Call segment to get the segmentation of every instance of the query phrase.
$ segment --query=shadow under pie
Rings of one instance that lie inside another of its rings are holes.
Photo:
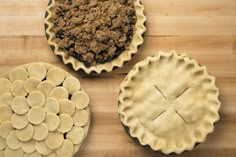
[[[220,103],[219,98],[219,90],[215,84],[215,78],[209,75],[205,67],[200,65],[194,60],[188,57],[184,54],[180,55],[173,51],[168,53],[163,52],[159,52],[154,56],[146,59],[136,64],[123,81],[120,86],[118,105],[118,110],[120,119],[126,131],[134,141],[144,147],[152,150],[156,152],[160,152],[164,154],[179,154],[193,149],[200,143],[204,142],[208,134],[212,133],[214,130],[214,124],[220,119],[219,114]]]

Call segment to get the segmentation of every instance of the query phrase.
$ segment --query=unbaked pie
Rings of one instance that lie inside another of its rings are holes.
[[[89,97],[82,89],[79,80],[63,70],[47,63],[31,63],[16,68],[1,77],[0,78],[0,157],[39,157],[43,156],[48,157],[71,157],[78,151],[88,132],[90,122],[89,101]]]
[[[200,65],[195,60],[188,58],[185,54],[179,55],[174,52],[168,53],[159,52],[153,57],[149,57],[145,60],[137,64],[127,76],[121,85],[119,97],[119,113],[121,121],[128,133],[142,145],[150,148],[155,151],[160,151],[166,154],[175,153],[179,154],[186,150],[192,150],[196,144],[205,141],[207,135],[213,131],[215,122],[219,120],[219,116],[218,112],[220,107],[220,103],[218,99],[219,91],[215,84],[215,78],[209,75],[205,67]]]
[[[142,36],[146,29],[144,25],[146,18],[144,15],[144,8],[140,1],[141,0],[62,0],[50,0],[46,13],[45,24],[46,33],[50,47],[53,49],[54,53],[62,59],[64,63],[72,65],[73,69],[76,70],[82,69],[87,73],[95,72],[100,73],[103,71],[111,72],[115,67],[120,67],[127,61],[131,59],[132,55],[138,51],[138,47],[143,43],[143,36]]]

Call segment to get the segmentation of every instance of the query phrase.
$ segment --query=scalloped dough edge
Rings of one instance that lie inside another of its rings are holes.
[[[117,68],[121,68],[124,64],[130,60],[131,60],[132,56],[138,52],[138,47],[143,44],[144,40],[142,35],[145,33],[146,29],[145,24],[146,20],[146,16],[144,14],[144,7],[141,2],[141,0],[135,0],[134,5],[135,3],[135,7],[137,19],[136,26],[135,24],[136,30],[132,41],[130,44],[129,49],[123,52],[115,59],[110,62],[108,62],[104,64],[100,64],[93,66],[89,67],[85,67],[85,65],[71,56],[67,57],[66,56],[64,52],[60,50],[58,44],[54,41],[55,37],[54,33],[51,30],[53,26],[53,25],[50,21],[52,14],[51,10],[55,4],[55,0],[51,0],[46,10],[46,14],[45,21],[44,20],[45,26],[46,34],[48,37],[48,44],[52,47],[54,48],[54,54],[57,56],[61,57],[64,64],[68,65],[72,65],[72,67],[75,71],[79,71],[81,68],[85,73],[90,74],[93,72],[100,74],[103,72],[110,72],[114,69]]]
[[[186,54],[182,53],[183,54],[178,54],[174,51],[169,52],[165,52],[159,51],[155,56],[149,57],[148,57],[144,60],[136,64],[133,68],[128,74],[125,78],[123,82],[121,83],[120,88],[118,102],[118,111],[120,119],[123,125],[127,130],[127,133],[133,138],[141,144],[142,146],[151,148],[154,151],[160,151],[165,154],[176,153],[176,154],[180,154],[185,151],[189,150],[189,151],[193,149],[196,145],[197,143],[201,143],[205,141],[208,134],[212,133],[214,130],[214,123],[215,123],[220,120],[219,111],[221,104],[219,100],[219,89],[216,87],[215,82],[215,77],[209,75],[205,67],[199,64],[193,59],[189,58]],[[142,137],[146,136],[150,136],[150,133],[146,134],[143,128],[139,127],[140,123],[132,117],[127,115],[125,111],[129,106],[124,103],[128,101],[129,101],[129,97],[124,93],[130,88],[129,85],[135,78],[135,76],[139,73],[140,69],[145,67],[149,65],[150,63],[151,62],[160,60],[161,57],[168,57],[172,56],[176,57],[180,59],[184,59],[185,62],[190,64],[194,64],[196,70],[197,67],[197,71],[203,71],[206,78],[211,80],[210,87],[210,88],[214,90],[216,94],[212,98],[211,96],[211,101],[212,101],[216,104],[215,111],[216,116],[213,118],[214,117],[209,118],[207,122],[211,126],[207,129],[206,130],[205,126],[201,125],[201,129],[200,131],[203,136],[199,139],[198,139],[192,135],[193,137],[190,142],[190,144],[186,144],[179,148],[177,146],[173,149],[174,148],[167,148],[164,144],[157,146],[155,144],[156,141],[145,141]],[[136,133],[134,133],[134,130],[136,130]]]

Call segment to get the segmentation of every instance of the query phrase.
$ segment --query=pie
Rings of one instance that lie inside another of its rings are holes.
[[[140,1],[141,0],[66,0],[64,1],[50,0],[46,11],[45,24],[46,35],[50,46],[53,50],[55,55],[59,56],[65,64],[71,65],[75,71],[82,69],[87,73],[95,72],[100,73],[104,71],[109,72],[118,67],[122,67],[124,63],[130,60],[133,54],[137,53],[139,47],[143,42],[143,35],[146,29],[144,25],[146,18],[144,14],[144,8]]]
[[[174,52],[167,53],[159,52],[153,57],[149,57],[145,60],[137,64],[129,73],[121,85],[119,97],[119,113],[121,121],[127,130],[127,132],[143,146],[147,146],[155,151],[160,151],[165,154],[175,153],[179,154],[186,150],[192,150],[196,144],[205,141],[207,135],[213,131],[215,122],[219,120],[219,113],[220,103],[218,99],[219,91],[215,84],[215,78],[209,75],[205,67],[198,64],[195,60],[188,58],[185,54],[179,55]]]
[[[45,63],[31,63],[17,67],[1,77],[0,78],[0,156],[3,157],[39,157],[43,156],[48,157],[71,157],[78,151],[88,132],[90,122],[89,101],[88,95],[84,92],[78,79],[77,79],[58,67]]]

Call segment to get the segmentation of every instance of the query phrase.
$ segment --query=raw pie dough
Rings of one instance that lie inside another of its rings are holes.
[[[103,64],[99,64],[94,66],[86,67],[83,62],[78,61],[78,60],[71,56],[68,56],[59,46],[56,41],[55,33],[52,31],[53,25],[53,18],[57,4],[61,2],[62,1],[54,0],[50,0],[46,11],[45,24],[45,30],[49,45],[53,48],[54,54],[61,57],[65,65],[70,64],[75,71],[77,71],[81,69],[85,71],[85,72],[89,74],[93,72],[99,73],[99,74],[105,71],[107,72],[111,72],[115,67],[122,67],[125,62],[129,61],[132,57],[132,55],[138,52],[138,46],[142,45],[144,40],[143,39],[143,35],[146,30],[145,24],[146,20],[146,16],[144,14],[144,7],[141,2],[140,0],[134,0],[135,14],[136,12],[137,21],[135,25],[135,29],[134,34],[132,38],[132,40],[128,47],[127,47],[124,52],[124,49],[121,54],[110,62],[107,62]],[[57,85],[60,81],[62,76],[61,74],[60,77],[52,77],[48,76],[50,79],[56,81]],[[52,71],[50,73],[57,73],[56,71]],[[70,89],[69,92],[73,91],[75,89]],[[78,0],[78,4],[80,3]],[[93,4],[95,1],[94,2],[91,1]]]
[[[179,154],[186,150],[192,150],[196,143],[200,143],[204,141],[209,133],[213,132],[214,124],[219,118],[218,112],[220,107],[220,103],[218,99],[219,91],[215,84],[215,78],[211,76],[207,73],[206,68],[198,64],[196,61],[189,58],[185,54],[179,55],[174,52],[168,53],[159,52],[158,54],[153,57],[149,57],[145,60],[137,64],[129,74],[121,85],[119,97],[119,110],[120,118],[127,131],[133,138],[137,138],[140,144],[144,146],[148,146],[155,151],[160,151],[166,154],[175,153]]]
[[[63,70],[52,65],[44,63],[31,63],[16,68],[1,77],[0,78],[0,157],[43,157],[41,156],[50,157],[56,156],[57,157],[71,157],[78,151],[88,132],[90,122],[89,101],[89,97],[82,89],[79,80],[75,78]]]

